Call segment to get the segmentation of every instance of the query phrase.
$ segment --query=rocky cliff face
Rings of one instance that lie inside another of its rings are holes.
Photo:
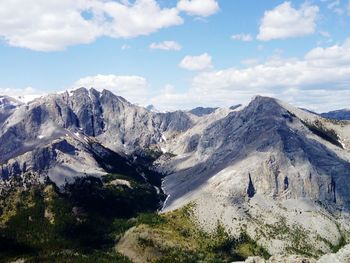
[[[229,109],[217,109],[204,115],[180,111],[164,113],[154,112],[134,105],[106,90],[101,92],[81,88],[73,91],[50,95],[16,107],[0,111],[0,173],[2,185],[6,187],[6,181],[30,173],[39,178],[48,177],[60,186],[74,177],[87,175],[100,176],[114,168],[106,160],[122,158],[123,162],[130,164],[142,156],[150,160],[157,159],[151,168],[168,175],[163,182],[163,190],[169,195],[162,210],[167,211],[181,207],[191,202],[195,204],[198,221],[207,230],[214,228],[218,221],[234,234],[243,229],[274,253],[298,251],[290,249],[308,250],[311,255],[328,252],[342,240],[346,239],[348,229],[350,201],[350,122],[326,119],[271,98],[257,97],[247,106]],[[315,245],[308,249],[307,244]]]

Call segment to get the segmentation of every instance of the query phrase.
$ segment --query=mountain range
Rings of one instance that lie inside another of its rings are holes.
[[[246,106],[239,105],[228,108],[197,108],[190,111],[158,112],[152,107],[146,108],[135,105],[107,90],[100,92],[94,89],[78,89],[44,96],[27,103],[5,96],[0,96],[0,192],[8,206],[15,188],[25,193],[35,185],[54,185],[55,197],[69,192],[66,198],[77,209],[85,207],[85,214],[90,210],[73,198],[75,187],[67,187],[87,178],[95,178],[105,183],[95,186],[110,188],[112,184],[134,196],[134,189],[141,189],[149,201],[127,215],[131,218],[140,212],[157,211],[170,222],[186,209],[191,211],[188,216],[196,227],[205,233],[215,233],[222,227],[226,235],[236,240],[250,240],[248,252],[239,254],[243,260],[249,256],[284,255],[298,255],[312,260],[328,253],[335,253],[350,241],[350,132],[349,111],[344,110],[319,114],[300,109],[273,98],[257,96]],[[140,224],[130,228],[121,235],[115,247],[117,252],[136,262],[147,262],[146,258],[160,260],[168,247],[184,250],[184,246],[170,245],[165,249],[159,249],[165,244],[162,236]],[[10,217],[18,210],[6,213],[9,209],[2,208],[2,223],[5,228]],[[106,175],[124,175],[108,181]],[[137,207],[138,200],[134,199],[129,204]],[[78,188],[80,194],[86,190]],[[279,260],[286,263],[286,257]],[[145,242],[140,245],[137,240]]]
[[[325,113],[323,113],[320,115],[326,118],[341,120],[350,120],[350,110],[348,109],[341,109],[343,110],[338,110]]]

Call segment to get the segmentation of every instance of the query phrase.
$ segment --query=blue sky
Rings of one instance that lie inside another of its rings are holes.
[[[246,103],[255,95],[260,94],[276,97],[297,105],[319,111],[350,107],[350,1],[344,0],[294,1],[192,0],[138,0],[134,1],[90,0],[46,0],[20,1],[2,0],[7,3],[0,5],[0,92],[13,96],[25,95],[34,96],[81,86],[109,89],[131,101],[143,105],[152,104],[161,109],[191,108],[197,106],[228,106],[239,103]]]

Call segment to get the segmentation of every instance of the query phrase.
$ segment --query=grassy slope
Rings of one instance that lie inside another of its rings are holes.
[[[249,256],[256,255],[265,257],[269,257],[268,253],[247,236],[244,234],[238,239],[234,239],[227,234],[222,226],[218,225],[215,233],[209,234],[202,231],[193,220],[192,210],[191,205],[182,209],[162,215],[150,215],[141,220],[139,219],[137,225],[126,232],[119,242],[116,247],[117,251],[129,257],[135,262],[231,262],[235,260],[243,260]]]
[[[205,262],[230,262],[235,259],[243,259],[250,255],[260,255],[267,256],[266,252],[246,236],[242,236],[240,240],[233,240],[219,224],[216,233],[208,234],[202,231],[192,220],[191,206],[163,215],[155,214],[159,200],[152,186],[124,175],[116,174],[110,174],[101,180],[90,177],[79,179],[73,184],[66,187],[64,195],[51,183],[44,185],[37,185],[26,191],[17,188],[7,195],[6,200],[2,204],[3,212],[0,218],[0,262],[7,262],[18,259],[26,259],[26,262],[132,262],[114,249],[115,244],[121,239],[118,246],[137,242],[132,247],[137,254],[137,258],[144,260],[145,256],[149,257],[151,261],[162,262],[197,262],[201,260]],[[128,180],[132,186],[110,184],[117,179]]]

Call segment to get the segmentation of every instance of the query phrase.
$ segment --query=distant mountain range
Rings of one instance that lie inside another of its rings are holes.
[[[350,110],[348,109],[341,109],[343,110],[338,110],[325,113],[323,113],[320,115],[326,118],[341,120],[350,120]]]
[[[243,234],[256,244],[247,255],[239,254],[243,259],[250,255],[278,254],[295,254],[316,258],[324,254],[334,252],[349,242],[350,227],[350,132],[349,111],[343,110],[317,115],[272,98],[257,96],[245,107],[239,105],[228,108],[196,108],[190,111],[158,112],[153,106],[146,108],[134,105],[107,90],[101,92],[91,89],[79,89],[42,97],[28,103],[23,103],[6,96],[0,96],[0,193],[5,198],[19,188],[25,192],[33,186],[52,184],[57,187],[56,194],[68,193],[64,200],[77,209],[84,205],[73,199],[74,191],[68,186],[90,177],[102,181],[100,192],[105,194],[111,183],[123,189],[138,189],[152,200],[148,208],[154,212],[158,206],[166,216],[191,206],[190,216],[204,232],[214,232],[220,225],[232,238]],[[122,237],[116,250],[138,263],[148,255],[159,260],[168,248],[155,251],[157,240],[163,238],[137,224]],[[14,212],[7,212],[8,203],[0,221],[6,223]],[[140,236],[146,240],[141,250],[133,242]],[[138,206],[134,199],[129,204],[133,207]],[[124,200],[119,191],[117,200]],[[119,175],[110,180],[106,176]],[[138,208],[134,212],[146,212]],[[176,247],[182,251],[184,246]],[[168,243],[160,242],[164,246]]]

